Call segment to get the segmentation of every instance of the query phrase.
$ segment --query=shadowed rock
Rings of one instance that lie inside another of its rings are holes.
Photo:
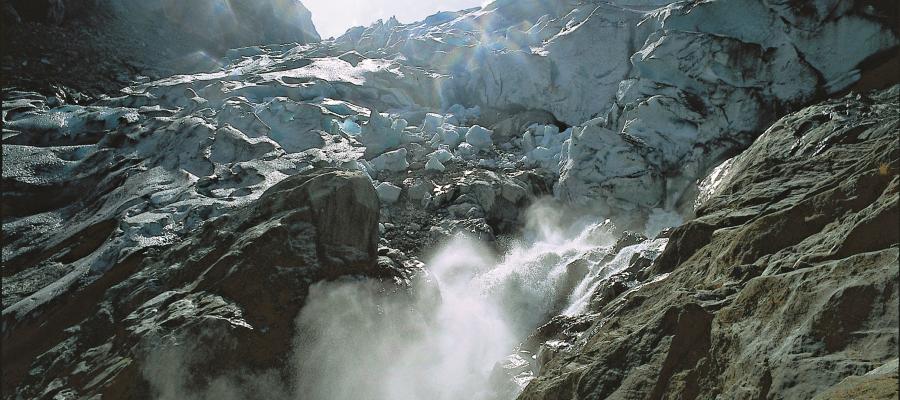
[[[155,398],[159,389],[152,384],[166,368],[184,368],[184,376],[176,377],[186,389],[205,388],[214,378],[240,372],[267,374],[281,380],[290,353],[294,318],[302,306],[310,283],[346,275],[377,275],[389,280],[411,276],[403,270],[418,268],[398,260],[379,264],[377,252],[379,203],[370,181],[359,172],[320,169],[288,177],[244,207],[209,221],[200,229],[185,236],[174,245],[157,248],[117,264],[103,278],[81,287],[73,287],[63,299],[52,301],[24,316],[11,309],[4,310],[4,392],[16,386],[17,396],[38,397],[53,379],[62,384],[50,393],[66,392],[85,397],[97,394],[114,398]],[[76,372],[78,363],[89,367]]]

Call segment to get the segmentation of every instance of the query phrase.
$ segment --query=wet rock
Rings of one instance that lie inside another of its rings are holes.
[[[618,396],[700,398],[711,392],[734,398],[833,398],[848,394],[863,396],[896,396],[896,386],[889,367],[872,375],[866,374],[897,358],[897,226],[881,216],[896,215],[898,190],[895,137],[897,97],[898,86],[886,91],[830,100],[786,116],[769,128],[752,146],[729,163],[697,212],[698,218],[672,231],[667,248],[645,276],[629,277],[621,288],[616,277],[594,296],[592,326],[583,330],[588,337],[551,358],[519,398],[523,399],[602,398]],[[840,122],[821,121],[822,115],[840,114]]]
[[[655,267],[657,273],[662,273],[669,272],[679,264],[689,259],[698,250],[709,243],[716,226],[704,223],[702,220],[695,220],[673,229],[669,237],[669,244],[659,259]]]

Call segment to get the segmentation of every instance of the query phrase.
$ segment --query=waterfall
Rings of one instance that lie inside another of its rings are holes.
[[[630,262],[634,256],[641,256],[648,259],[655,259],[664,248],[669,239],[655,239],[622,248],[611,261],[604,263],[597,263],[592,266],[590,271],[572,292],[569,304],[561,314],[571,316],[583,314],[590,304],[590,299],[604,280],[623,271],[630,266]]]
[[[604,279],[627,268],[632,257],[639,254],[657,252],[664,246],[665,240],[656,240],[626,247],[613,257],[611,253],[615,243],[608,219],[570,219],[566,222],[561,213],[540,205],[529,210],[525,234],[502,255],[496,256],[482,242],[463,236],[454,237],[438,249],[428,261],[428,276],[409,291],[390,290],[372,280],[352,280],[322,283],[313,286],[306,304],[297,319],[298,333],[296,343],[299,393],[312,400],[347,400],[363,398],[377,400],[459,399],[498,400],[513,399],[530,379],[530,372],[515,378],[496,374],[497,363],[505,362],[528,369],[530,355],[509,357],[521,340],[556,314],[574,315],[584,312],[593,292]]]

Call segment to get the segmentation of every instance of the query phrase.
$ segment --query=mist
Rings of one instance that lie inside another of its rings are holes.
[[[566,210],[551,200],[538,201],[526,211],[524,230],[502,255],[483,242],[461,234],[447,239],[426,260],[426,269],[406,287],[370,278],[350,277],[311,285],[306,302],[296,318],[290,366],[293,381],[285,382],[275,373],[236,373],[214,379],[206,388],[189,390],[190,364],[204,357],[202,347],[184,343],[161,347],[148,357],[143,373],[158,398],[195,400],[263,397],[270,399],[339,400],[460,400],[504,400],[513,399],[533,377],[531,370],[513,373],[503,370],[502,364],[518,351],[517,345],[539,326],[558,314],[578,314],[597,283],[628,264],[625,260],[640,249],[636,246],[608,264],[601,261],[614,245],[613,227],[609,220]]]
[[[486,380],[493,366],[516,342],[509,329],[509,322],[498,307],[479,292],[481,288],[471,284],[478,272],[490,266],[493,261],[488,251],[475,241],[460,237],[448,243],[429,264],[433,277],[418,282],[411,292],[388,291],[380,282],[372,280],[319,283],[312,288],[306,305],[297,318],[298,333],[296,343],[298,370],[298,390],[312,400],[391,399],[403,400],[422,399],[497,399]]]
[[[155,345],[142,362],[141,375],[149,384],[152,398],[162,400],[242,400],[250,398],[273,400],[287,400],[297,398],[287,385],[283,384],[277,371],[254,372],[243,370],[233,371],[226,375],[215,377],[204,386],[200,387],[191,379],[201,372],[196,367],[210,358],[203,346],[196,341],[176,340],[168,336]]]
[[[463,399],[481,400],[514,398],[529,379],[519,380],[514,384],[496,370],[498,363],[515,351],[518,343],[537,326],[568,305],[571,292],[581,275],[573,281],[568,265],[587,253],[612,244],[607,221],[571,217],[549,202],[540,202],[527,211],[525,234],[503,255],[496,255],[483,243],[466,236],[455,236],[437,249],[427,262],[429,275],[417,282],[411,291],[391,290],[376,280],[350,280],[318,283],[312,287],[307,303],[296,320],[298,332],[295,344],[298,393],[311,400],[335,400],[368,399],[376,400]]]

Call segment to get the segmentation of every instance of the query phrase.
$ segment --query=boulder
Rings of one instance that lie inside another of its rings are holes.
[[[443,125],[444,119],[442,115],[434,113],[427,113],[423,122],[422,131],[428,134],[438,133],[438,129]]]
[[[465,160],[471,160],[477,156],[478,150],[477,148],[466,142],[459,145],[455,153],[461,158]]]
[[[425,167],[426,172],[443,172],[446,168],[437,158],[433,157],[426,162]]]
[[[467,143],[480,150],[489,150],[493,144],[492,137],[491,139],[492,132],[489,130],[478,125],[474,125],[469,128],[465,135],[465,140]]]
[[[411,185],[408,189],[408,195],[411,200],[416,201],[421,201],[427,197],[430,197],[435,187],[433,183],[427,179],[423,179],[417,181]]]
[[[379,182],[375,187],[378,197],[383,203],[388,204],[396,203],[399,198],[402,191],[402,188],[387,182]]]
[[[453,157],[452,153],[445,149],[439,149],[427,155],[429,159],[433,158],[437,159],[440,163],[445,163],[451,160]]]
[[[438,128],[438,133],[436,137],[436,143],[433,145],[439,146],[444,145],[451,149],[456,148],[460,143],[460,134],[455,127],[449,125],[445,125],[445,126]]]
[[[377,227],[379,207],[375,193],[369,180],[362,173],[334,170],[321,170],[290,177],[272,187],[263,194],[260,199],[265,208],[259,212],[264,215],[276,215],[276,207],[288,207],[287,204],[306,205],[310,209],[313,224],[316,228],[316,241],[320,255],[329,258],[342,259],[346,261],[355,260],[364,263],[374,259],[378,240]],[[332,254],[332,252],[347,252],[347,254]]]
[[[408,151],[404,148],[388,152],[387,152],[373,159],[371,163],[374,168],[378,171],[382,171],[399,172],[407,170],[409,167],[409,163],[407,160]]]
[[[359,138],[360,142],[366,146],[366,157],[374,157],[383,153],[388,150],[398,147],[402,142],[402,129],[398,129],[400,125],[395,125],[394,121],[373,110],[369,120],[362,128]]]

